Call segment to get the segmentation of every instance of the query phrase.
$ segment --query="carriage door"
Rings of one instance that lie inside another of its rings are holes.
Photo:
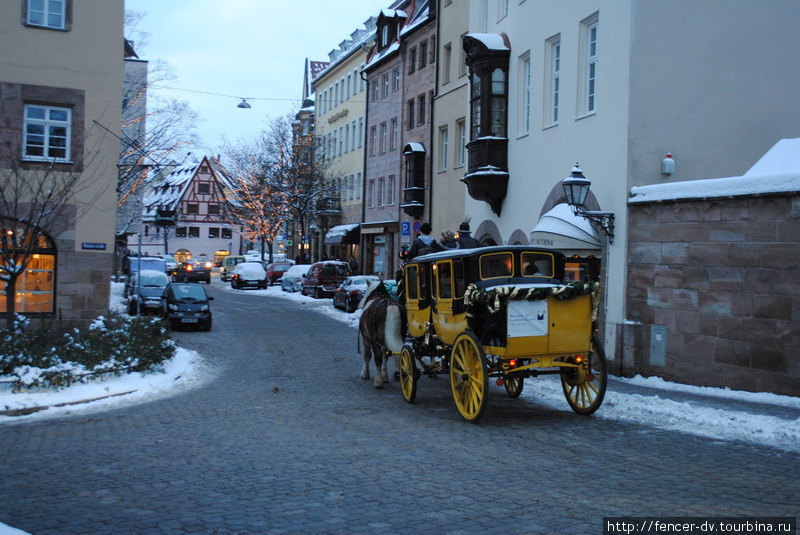
[[[430,309],[429,300],[427,297],[427,286],[425,283],[425,264],[411,264],[406,266],[406,277],[405,281],[406,289],[406,306],[409,334],[415,338],[421,338],[425,333],[425,324],[429,321],[430,315]]]
[[[433,323],[438,337],[446,344],[452,344],[461,330],[456,324],[453,311],[453,305],[454,303],[453,264],[452,260],[443,260],[433,264],[433,277],[434,285],[433,292],[434,296],[433,317]]]

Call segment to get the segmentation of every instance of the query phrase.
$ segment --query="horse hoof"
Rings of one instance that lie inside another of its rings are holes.
[[[364,380],[369,380],[370,378],[370,376],[368,375],[364,376],[366,375],[361,375],[361,379]]]

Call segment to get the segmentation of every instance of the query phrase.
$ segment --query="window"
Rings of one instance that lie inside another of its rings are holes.
[[[188,236],[191,238],[199,238],[200,234],[200,228],[195,226],[192,226],[188,227]]]
[[[392,205],[396,204],[396,192],[397,188],[396,181],[396,176],[392,175],[388,177],[387,192],[387,204]]]
[[[511,253],[495,253],[481,256],[480,261],[480,273],[481,279],[485,279],[501,277],[511,277],[513,262]]]
[[[365,80],[359,76],[360,84],[359,82],[360,87],[359,91],[364,91],[365,87]],[[360,70],[363,74],[363,72],[365,65],[363,62],[360,66]]]
[[[221,238],[224,239],[231,239],[232,237],[232,229],[223,227],[221,230]]]
[[[71,0],[28,0],[27,5],[27,14],[26,23],[31,26],[38,26],[46,28],[62,30],[69,29],[67,21],[68,17],[67,12],[71,5]]]
[[[399,90],[400,86],[400,71],[399,67],[393,70],[393,74],[392,91],[395,92]]]
[[[361,172],[358,172],[356,176],[356,199],[361,199]]]
[[[351,124],[352,139],[351,142],[351,150],[355,150],[357,148],[356,141],[356,122],[354,119]]]
[[[220,229],[217,227],[210,227],[209,229],[209,233],[208,237],[214,239],[215,239],[219,238],[220,234]]]
[[[498,0],[498,21],[508,16],[509,4],[509,0]]]
[[[384,74],[382,78],[383,84],[383,95],[382,93],[383,99],[387,97],[389,93],[389,76],[387,72],[386,74]]]
[[[338,139],[338,154],[340,157],[343,152],[343,143],[344,139],[343,132],[343,128],[339,126]]]
[[[423,41],[420,45],[419,54],[419,69],[423,69],[427,65],[428,55],[428,45],[427,41]]]
[[[347,74],[346,89],[346,99],[349,100],[351,95],[351,74]]]
[[[218,204],[208,204],[208,214],[211,215],[219,215],[220,213],[220,205]]]
[[[384,25],[381,29],[381,40],[380,47],[381,49],[386,47],[389,43],[389,31],[388,33],[389,28],[388,25]]]
[[[519,135],[530,133],[531,107],[531,67],[530,54],[528,53],[520,57],[519,66],[520,64],[519,74],[520,78],[519,83],[520,104],[519,108],[520,112],[519,125]]]
[[[414,99],[410,99],[407,103],[407,115],[408,113],[407,129],[412,129],[415,125],[414,119],[415,117],[415,103]]]
[[[378,80],[374,80],[373,83],[372,99],[373,101],[377,101],[379,97],[379,84]]]
[[[551,125],[557,125],[559,120],[560,94],[560,36],[549,39],[546,49],[549,55],[548,62],[549,73],[547,77],[548,88],[547,89],[547,106],[548,114],[546,126]]]
[[[377,126],[372,126],[370,130],[370,145],[369,149],[370,151],[370,155],[375,155],[377,146]]]
[[[387,123],[383,122],[380,126],[380,152],[382,153],[386,152],[387,148],[388,134],[387,127]]]
[[[448,136],[448,127],[440,127],[439,136],[439,143],[440,147],[439,158],[439,170],[446,170],[448,166],[448,153],[449,149]]]
[[[198,195],[199,194],[209,194],[210,192],[210,184],[208,183],[198,183],[197,188]]]
[[[353,200],[354,199],[355,191],[355,179],[354,175],[350,175],[349,179],[348,180],[349,200]]]
[[[430,40],[430,53],[429,62],[431,65],[435,64],[436,52],[436,44],[435,37],[431,37]]]
[[[186,213],[189,214],[194,215],[199,214],[199,207],[198,203],[187,203],[186,209]]]
[[[451,262],[437,262],[434,267],[435,268],[438,297],[444,299],[452,299],[453,292],[452,289],[452,266]]]
[[[60,162],[70,161],[71,112],[69,108],[35,105],[24,105],[24,123],[25,132],[23,142],[23,155],[25,159],[36,160],[50,160]]]
[[[334,96],[334,100],[333,104],[335,106],[333,107],[338,106],[339,100],[339,84],[337,81],[335,84]]]
[[[458,138],[458,142],[456,162],[456,166],[459,167],[464,165],[466,161],[466,145],[467,141],[466,136],[466,128],[465,119],[461,119],[456,122],[457,128]]]
[[[349,124],[344,127],[345,128],[344,143],[344,151],[345,153],[349,152],[350,131],[350,127]]]
[[[425,95],[420,95],[417,100],[418,100],[418,116],[417,118],[419,126],[425,123],[426,109],[426,102]]]
[[[175,230],[175,237],[179,237],[183,238],[187,236],[187,227],[176,227]]]
[[[368,207],[375,207],[375,180],[371,179],[368,183],[368,202],[369,200]]]
[[[378,178],[378,189],[377,196],[378,206],[383,206],[384,204],[384,190],[385,182],[383,177]]]
[[[52,240],[35,227],[7,218],[0,218],[0,231],[5,236],[13,236],[18,239],[1,240],[0,248],[9,247],[2,254],[10,261],[21,264],[28,252],[32,252],[16,282],[16,312],[21,313],[53,313],[55,309],[56,249]],[[0,310],[5,312],[7,305],[6,282],[0,279]],[[28,247],[33,242],[35,247]],[[21,247],[18,243],[25,244]]]
[[[364,129],[363,131],[364,126],[363,117],[359,117],[359,123],[358,144],[358,148],[362,148],[363,141],[362,141],[364,137]]]
[[[596,112],[596,81],[598,56],[597,43],[598,21],[598,14],[596,13],[581,23],[582,30],[581,37],[583,42],[581,48],[581,59],[582,69],[579,73],[580,78],[581,112],[584,115]]]
[[[451,43],[447,43],[443,48],[444,53],[442,67],[441,76],[444,85],[450,82],[451,71],[451,67],[452,47]]]
[[[410,50],[409,54],[408,65],[408,74],[411,74],[415,72],[416,61],[417,51],[416,46]]]
[[[398,121],[396,117],[391,120],[391,128],[389,142],[389,147],[391,151],[397,148],[397,142],[399,134],[398,127]]]

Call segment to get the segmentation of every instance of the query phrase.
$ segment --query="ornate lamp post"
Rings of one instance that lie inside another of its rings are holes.
[[[563,180],[562,183],[567,201],[571,208],[574,214],[589,220],[597,225],[605,232],[609,239],[609,243],[613,245],[614,231],[614,213],[606,211],[593,211],[585,210],[584,205],[589,192],[591,181],[584,176],[577,162],[571,171],[571,175]]]

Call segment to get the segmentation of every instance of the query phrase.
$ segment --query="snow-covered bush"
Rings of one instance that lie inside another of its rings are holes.
[[[120,314],[113,313],[96,319],[85,329],[71,329],[65,332],[48,325],[32,331],[12,333],[0,329],[0,380],[12,382],[16,389],[28,387],[58,387],[89,380],[103,374],[156,371],[164,361],[174,357],[176,348],[163,321],[157,318],[142,316],[130,317]]]

